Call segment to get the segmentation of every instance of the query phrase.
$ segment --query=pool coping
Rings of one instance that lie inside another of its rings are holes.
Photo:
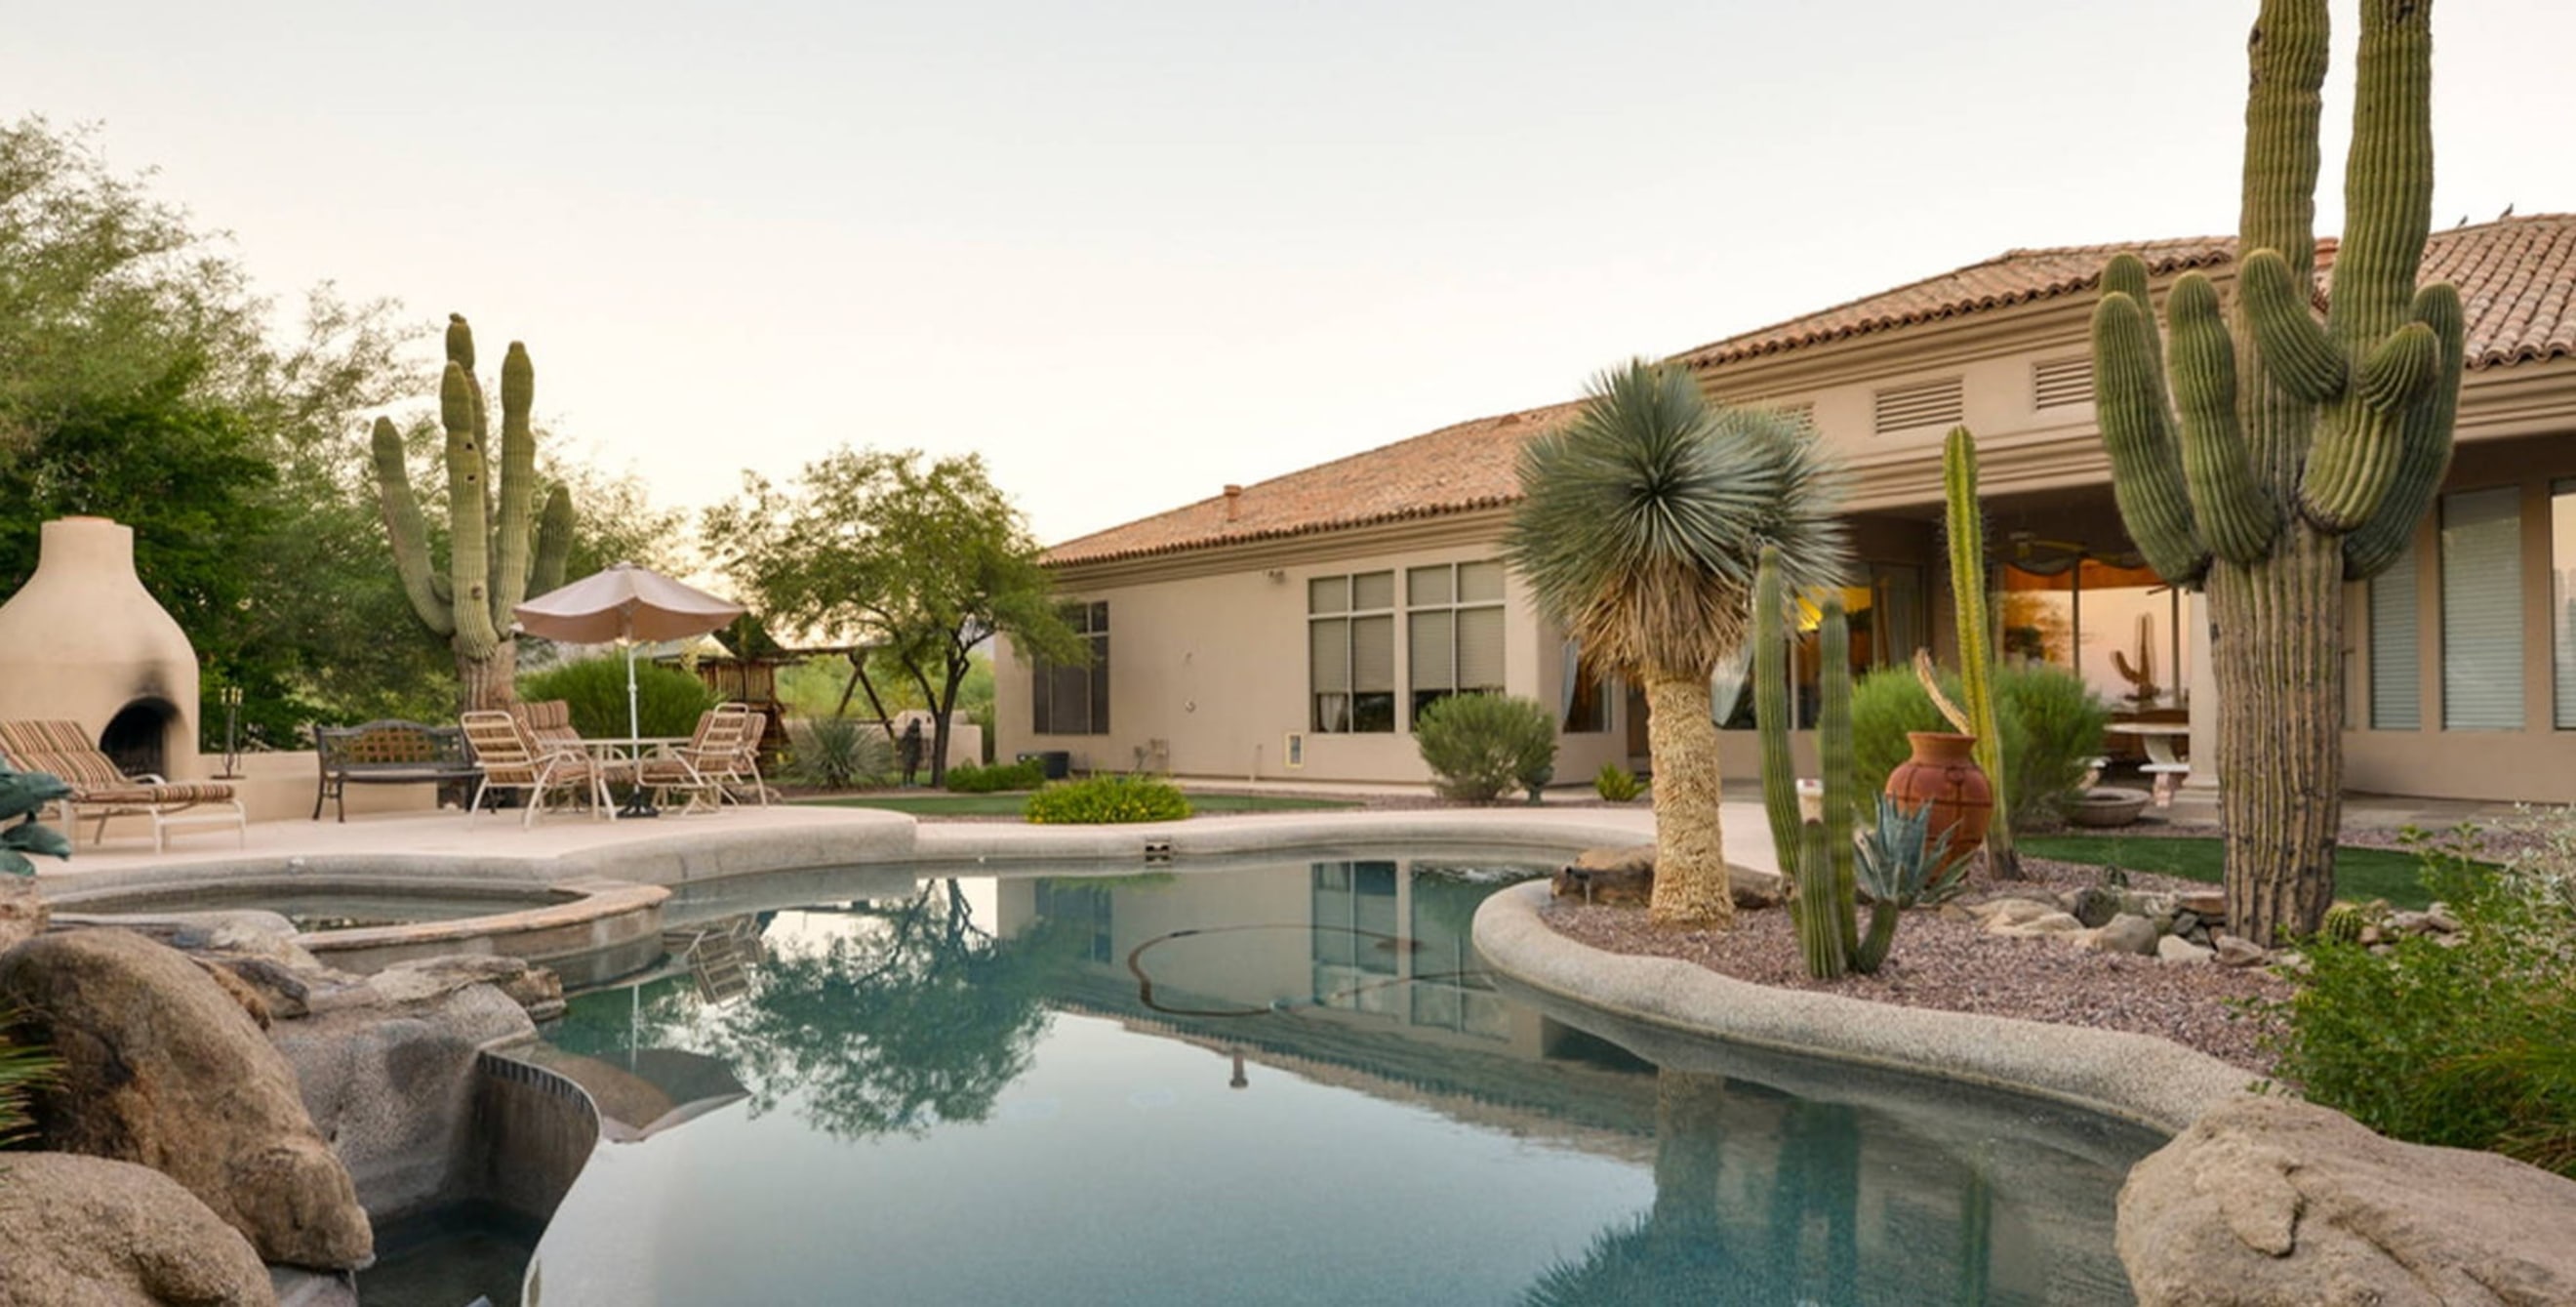
[[[1779,989],[1736,979],[1679,959],[1619,954],[1593,948],[1557,933],[1539,914],[1550,887],[1532,882],[1490,895],[1473,919],[1473,942],[1489,967],[1515,984],[1644,1023],[1741,1045],[1941,1078],[2035,1096],[2176,1135],[2223,1102],[2271,1083],[2254,1073],[2157,1036],[1987,1015],[1899,1006],[1820,992]]]

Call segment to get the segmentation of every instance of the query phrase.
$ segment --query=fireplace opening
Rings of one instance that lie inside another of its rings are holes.
[[[130,703],[115,714],[101,735],[99,747],[126,775],[167,775],[167,734],[179,715],[176,706],[161,698],[145,698]]]

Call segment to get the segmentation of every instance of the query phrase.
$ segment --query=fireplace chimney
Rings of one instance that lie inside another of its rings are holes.
[[[201,779],[198,755],[199,669],[193,650],[175,619],[146,590],[135,573],[132,528],[98,517],[74,517],[43,523],[37,569],[0,610],[0,719],[67,719],[79,722],[93,741],[118,745],[112,752],[131,768],[159,759],[159,771],[174,781]]]
[[[1244,488],[1238,484],[1228,484],[1223,487],[1224,511],[1224,521],[1231,522],[1237,520],[1239,504]]]

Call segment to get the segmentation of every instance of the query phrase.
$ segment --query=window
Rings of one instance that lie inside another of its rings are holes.
[[[1872,563],[1867,565],[1868,585],[1841,588],[1851,640],[1851,670],[1856,679],[1876,667],[1907,665],[1916,648],[1928,645],[1929,633],[1923,595],[1923,569],[1915,565]],[[1796,629],[1789,632],[1794,726],[1799,729],[1813,728],[1820,700],[1822,592],[1801,597],[1796,606]],[[1742,658],[1732,665],[1721,664],[1712,683],[1712,715],[1724,729],[1750,730],[1756,726],[1751,687],[1751,643],[1748,635]]]
[[[1034,660],[1032,687],[1034,730],[1039,735],[1101,735],[1109,732],[1109,646],[1108,603],[1100,601],[1069,605],[1062,613],[1066,621],[1090,646],[1091,657],[1087,666],[1052,663],[1041,658]]]
[[[2370,726],[2380,730],[2418,730],[2422,727],[2420,683],[2420,623],[2418,613],[2418,556],[2412,542],[2390,568],[2369,580],[2368,584]]]
[[[2443,705],[2443,727],[2452,730],[2516,730],[2524,725],[2523,676],[2524,662],[2520,564],[2519,486],[2446,495],[2441,504],[2440,542]]]
[[[1391,732],[1395,729],[1394,576],[1392,570],[1343,576],[1317,577],[1308,582],[1311,729],[1318,733]]]
[[[2551,608],[2553,619],[2553,671],[2554,697],[2553,726],[2558,729],[2576,729],[2576,479],[2555,483],[2552,488]]]
[[[1566,642],[1561,668],[1562,679],[1561,734],[1602,733],[1612,730],[1611,707],[1613,692],[1611,678],[1602,672],[1595,660],[1581,651],[1577,642]]]
[[[1454,693],[1500,693],[1503,688],[1504,650],[1504,567],[1497,561],[1414,567],[1407,572],[1409,679],[1413,722],[1432,704]]]

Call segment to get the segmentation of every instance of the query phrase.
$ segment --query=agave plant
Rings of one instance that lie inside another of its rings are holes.
[[[1658,923],[1725,925],[1733,914],[1721,841],[1718,736],[1711,714],[1710,674],[1744,639],[1757,560],[1765,544],[1777,546],[1787,582],[1798,591],[1833,585],[1844,576],[1848,553],[1835,511],[1839,478],[1804,428],[1776,411],[1712,406],[1685,369],[1640,361],[1597,378],[1583,407],[1561,428],[1523,446],[1517,468],[1524,499],[1507,536],[1506,558],[1528,583],[1541,616],[1576,639],[1592,659],[1640,684],[1647,697],[1659,857],[1650,914]]]

